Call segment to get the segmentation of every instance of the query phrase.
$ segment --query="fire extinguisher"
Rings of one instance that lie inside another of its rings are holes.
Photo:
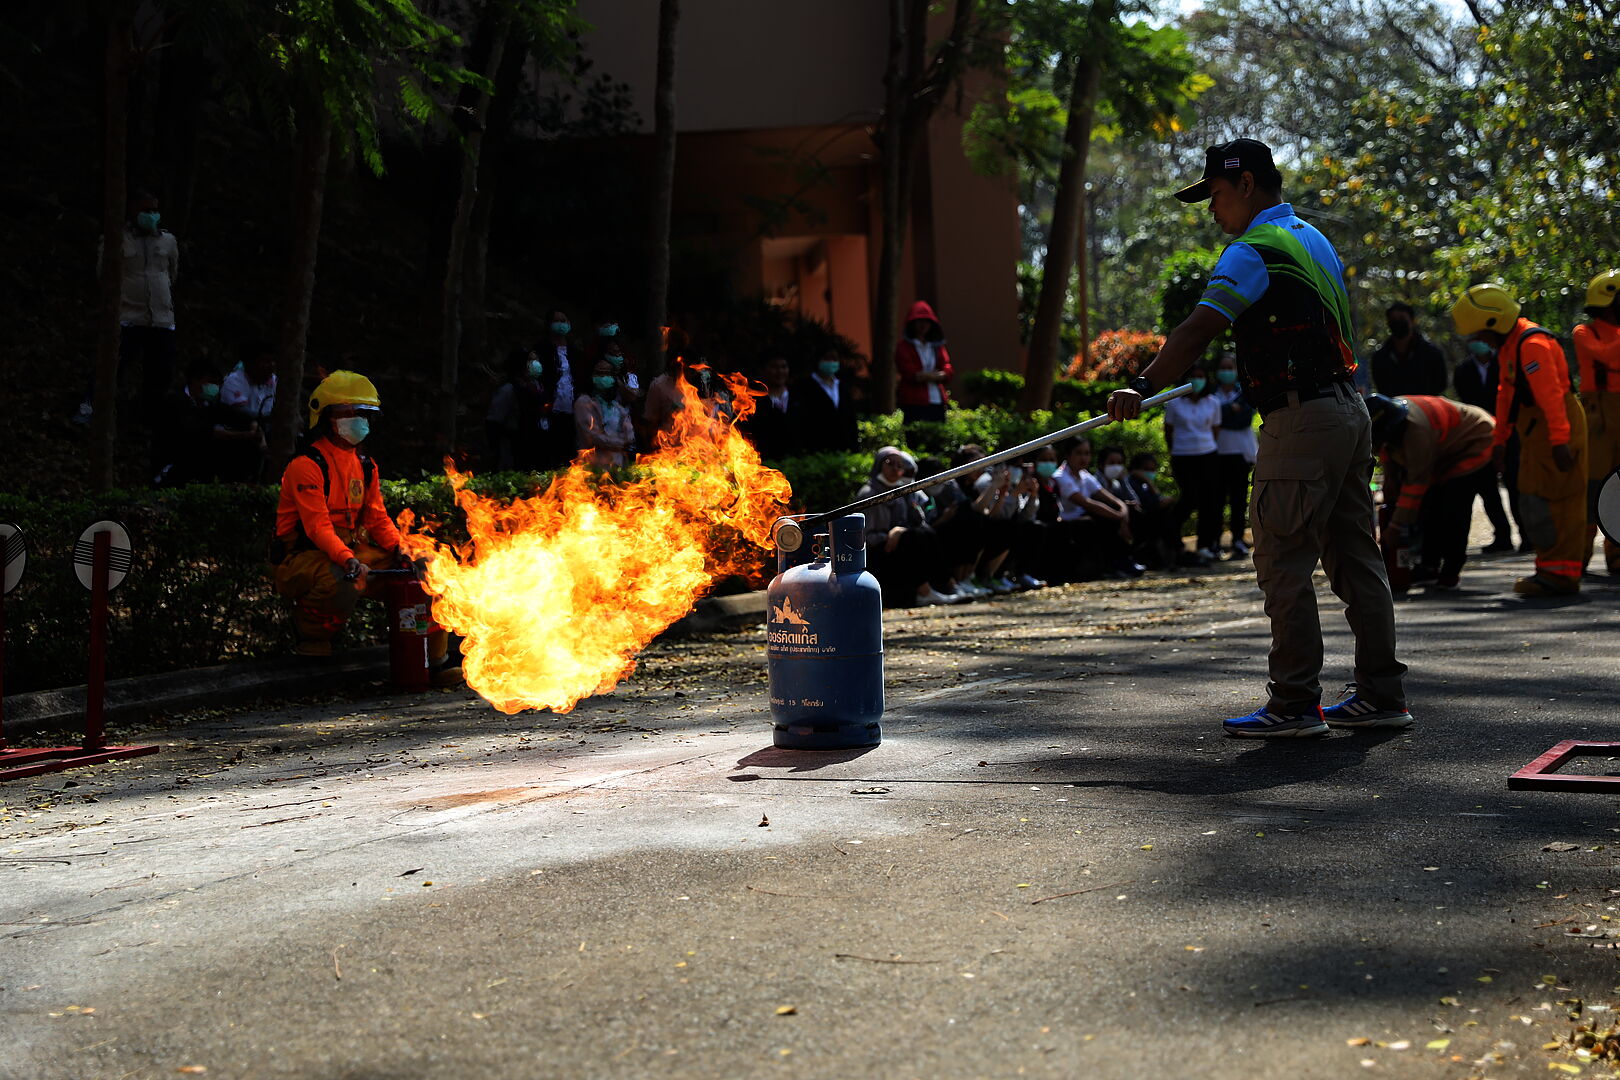
[[[391,680],[395,688],[408,691],[424,691],[430,687],[430,672],[428,639],[435,626],[431,617],[429,597],[412,569],[386,569],[371,571],[371,576],[386,581],[386,604],[389,622],[389,645]]]

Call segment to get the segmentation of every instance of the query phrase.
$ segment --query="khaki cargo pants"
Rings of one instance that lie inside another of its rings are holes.
[[[1551,593],[1572,594],[1579,591],[1582,574],[1591,550],[1588,540],[1588,433],[1585,412],[1573,393],[1567,393],[1563,405],[1570,428],[1569,449],[1574,459],[1574,468],[1566,472],[1559,470],[1554,459],[1543,409],[1533,405],[1522,406],[1516,424],[1521,446],[1518,484],[1520,496],[1521,533],[1536,549],[1535,580]]]
[[[352,615],[361,596],[382,599],[384,590],[380,583],[366,582],[363,589],[359,583],[340,580],[341,569],[319,550],[307,549],[290,554],[273,568],[273,580],[277,593],[293,602],[293,620],[300,652],[316,655],[329,655],[332,640]],[[345,536],[345,541],[359,560],[375,570],[393,566],[396,557],[355,536]]]
[[[1380,708],[1400,709],[1407,705],[1402,680],[1407,667],[1396,659],[1393,602],[1383,560],[1373,534],[1374,510],[1370,488],[1373,461],[1370,422],[1365,405],[1353,388],[1343,385],[1334,396],[1285,405],[1267,414],[1260,431],[1251,502],[1254,565],[1272,630],[1268,708],[1277,713],[1298,714],[1315,710],[1321,704],[1322,637],[1313,574],[1319,560],[1336,595],[1346,603],[1346,617],[1355,639],[1354,678],[1362,695]]]

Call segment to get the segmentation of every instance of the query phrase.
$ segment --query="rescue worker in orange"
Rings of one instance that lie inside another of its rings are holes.
[[[1508,434],[1516,430],[1520,438],[1521,458],[1519,482],[1521,529],[1536,549],[1535,573],[1516,582],[1514,592],[1529,596],[1565,596],[1579,592],[1587,540],[1587,435],[1585,414],[1571,387],[1565,353],[1551,333],[1520,316],[1520,304],[1500,284],[1486,283],[1470,287],[1451,309],[1458,335],[1487,343],[1496,353],[1500,374],[1496,405],[1493,462],[1499,472],[1505,459]]]
[[[1593,278],[1588,285],[1585,309],[1591,320],[1574,328],[1573,335],[1580,380],[1580,398],[1585,412],[1588,435],[1588,524],[1583,569],[1594,553],[1597,530],[1596,506],[1598,489],[1610,473],[1620,465],[1620,269],[1611,269]],[[1620,545],[1605,538],[1604,549],[1606,568],[1610,575],[1620,574]]]
[[[1391,398],[1376,394],[1367,397],[1374,445],[1383,452],[1387,470],[1399,472],[1399,493],[1390,526],[1406,538],[1422,522],[1421,561],[1412,576],[1412,583],[1430,583],[1435,590],[1455,590],[1467,558],[1467,545],[1472,505],[1483,471],[1491,470],[1494,421],[1487,411],[1442,397],[1417,395]]]
[[[307,435],[302,449],[285,468],[281,483],[272,556],[276,592],[292,601],[297,654],[318,657],[332,655],[332,640],[348,621],[361,595],[381,599],[382,587],[367,580],[371,570],[411,565],[400,551],[400,536],[383,505],[377,466],[362,450],[371,419],[380,414],[380,398],[372,382],[356,372],[339,370],[324,378],[309,399]],[[460,669],[447,667],[448,634],[437,626],[429,633],[428,652],[436,686],[460,682]]]

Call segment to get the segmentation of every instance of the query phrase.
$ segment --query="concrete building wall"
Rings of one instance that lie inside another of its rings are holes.
[[[887,5],[879,0],[814,0],[808,4],[780,0],[684,0],[678,27],[676,95],[680,131],[712,131],[871,122],[877,118],[883,103],[882,79],[887,51]],[[652,131],[658,12],[658,0],[579,0],[580,16],[594,27],[583,39],[586,53],[597,60],[597,70],[629,84],[643,133]]]

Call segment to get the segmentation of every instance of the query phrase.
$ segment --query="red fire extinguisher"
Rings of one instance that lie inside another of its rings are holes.
[[[430,633],[436,628],[431,616],[429,597],[412,570],[389,571],[375,571],[387,579],[386,599],[389,616],[389,641],[391,680],[396,689],[421,692],[430,686],[429,650],[428,641]]]

